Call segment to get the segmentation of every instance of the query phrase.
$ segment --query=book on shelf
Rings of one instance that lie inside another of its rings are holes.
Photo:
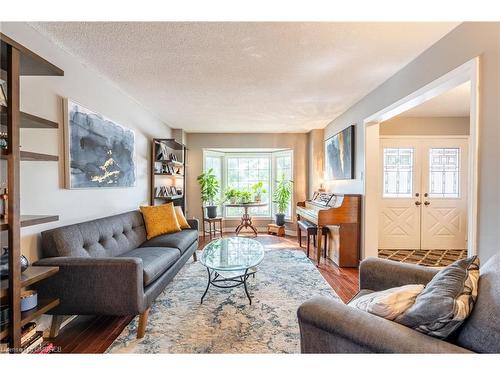
[[[32,336],[30,340],[23,345],[21,346],[22,352],[23,353],[30,353],[36,350],[43,342],[43,332],[41,331],[36,331],[35,335]]]
[[[31,339],[36,333],[36,323],[34,322],[30,322],[28,323],[22,327],[21,332],[21,346],[23,345]]]

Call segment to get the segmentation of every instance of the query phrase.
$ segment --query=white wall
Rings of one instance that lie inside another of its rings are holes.
[[[470,134],[470,117],[397,117],[384,122],[380,124],[380,135],[392,135],[415,136],[423,135],[428,136],[445,136],[466,135]]]
[[[61,162],[21,162],[21,214],[56,214],[60,216],[60,221],[22,229],[22,252],[32,261],[38,258],[38,242],[40,232],[50,228],[110,215],[136,209],[142,204],[148,202],[150,145],[149,140],[153,137],[170,137],[171,131],[169,127],[115,85],[48,40],[25,23],[2,23],[1,28],[3,33],[32,50],[65,71],[64,77],[21,77],[21,110],[58,122],[60,126],[60,130],[42,130],[22,129],[21,134],[21,142],[23,150],[59,155]],[[63,163],[63,109],[62,100],[66,96],[136,132],[136,187],[130,188],[108,189],[68,190],[63,187],[64,170]]]
[[[494,254],[500,252],[500,211],[498,207],[500,203],[500,169],[498,165],[500,158],[499,144],[500,138],[500,23],[463,23],[448,34],[405,67],[330,123],[325,130],[325,139],[352,124],[356,124],[356,179],[347,181],[335,181],[328,184],[330,190],[341,193],[363,193],[364,157],[363,121],[368,117],[385,108],[475,57],[480,55],[479,101],[479,177],[478,252],[483,262]]]

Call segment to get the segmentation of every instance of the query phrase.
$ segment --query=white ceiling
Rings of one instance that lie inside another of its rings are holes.
[[[171,127],[184,129],[189,132],[301,132],[324,127],[332,120],[399,70],[455,27],[457,23],[247,23],[242,22],[184,23],[161,22],[127,23],[50,22],[46,23],[32,23],[33,27],[107,77],[151,111]]]
[[[417,106],[403,113],[399,117],[468,117],[470,114],[470,81],[456,87]]]

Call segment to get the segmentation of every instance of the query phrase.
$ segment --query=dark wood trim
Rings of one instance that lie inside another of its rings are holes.
[[[9,136],[7,154],[9,204],[8,205],[8,221],[9,227],[8,236],[9,258],[9,268],[10,272],[9,277],[8,301],[10,308],[10,321],[8,329],[9,339],[9,346],[12,348],[20,348],[21,326],[20,296],[21,292],[20,239],[20,134],[19,126],[20,90],[20,52],[11,46],[7,46],[7,76],[8,94],[7,123],[8,132]]]
[[[6,66],[3,60],[4,52],[6,52],[9,46],[14,47],[18,52],[20,56],[20,66],[19,71],[20,75],[29,76],[35,75],[36,76],[64,76],[64,71],[27,48],[18,43],[4,34],[0,32],[2,61],[1,66]]]
[[[25,271],[21,274],[21,278],[20,287],[23,288],[27,287],[37,282],[53,275],[59,271],[59,267],[41,267],[31,266]],[[0,283],[0,298],[1,298],[7,295],[8,285],[8,281],[3,279]]]

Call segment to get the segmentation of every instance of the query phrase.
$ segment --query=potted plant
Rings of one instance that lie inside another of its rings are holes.
[[[240,195],[240,199],[241,203],[250,203],[252,199],[252,193],[249,191],[242,191],[238,194]]]
[[[225,191],[224,195],[227,200],[232,204],[236,204],[240,194],[239,190],[233,188],[229,188]]]
[[[217,206],[215,203],[215,199],[219,192],[219,183],[216,177],[213,172],[212,167],[208,170],[197,177],[197,180],[200,186],[202,201],[206,204],[207,216],[209,218],[213,218],[217,217]]]
[[[258,182],[252,186],[252,190],[254,194],[254,198],[255,202],[261,202],[262,198],[262,194],[266,193],[267,191],[267,190],[263,188],[263,182],[261,181],[259,182]]]
[[[278,181],[277,181],[275,190],[273,194],[273,202],[277,204],[276,223],[279,226],[283,226],[285,223],[285,212],[287,211],[292,193],[292,181],[286,179],[284,173]]]

